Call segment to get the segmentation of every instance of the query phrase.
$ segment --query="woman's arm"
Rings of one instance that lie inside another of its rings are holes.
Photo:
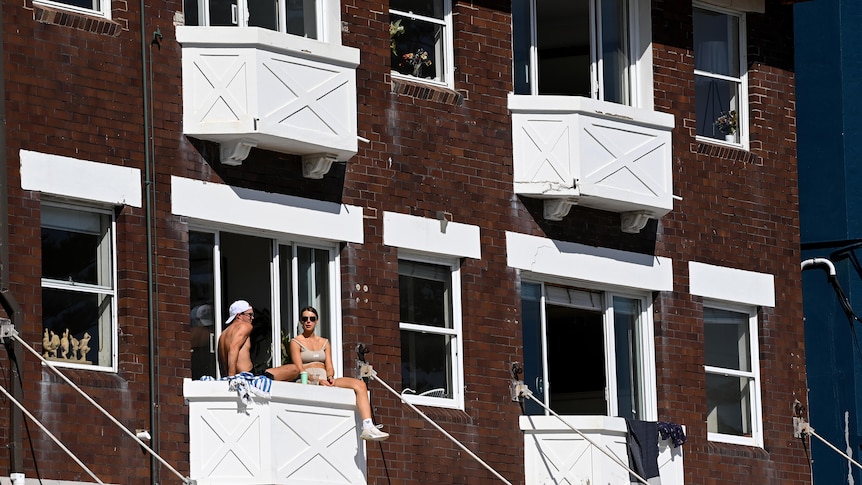
[[[334,367],[332,363],[331,354],[331,346],[328,341],[324,347],[325,351],[325,367],[327,378],[327,380],[330,384],[334,382]]]
[[[291,358],[292,363],[297,366],[299,372],[305,372],[303,364],[301,357],[301,349],[298,343],[293,338],[289,343],[289,350]]]

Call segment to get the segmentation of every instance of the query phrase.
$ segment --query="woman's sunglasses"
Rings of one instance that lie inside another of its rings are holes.
[[[304,316],[300,317],[300,319],[301,322],[312,321],[310,322],[315,322],[317,321],[317,317],[315,316]]]

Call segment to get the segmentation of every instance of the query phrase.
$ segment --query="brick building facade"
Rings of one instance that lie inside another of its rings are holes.
[[[510,396],[513,362],[535,396],[560,414],[674,422],[685,426],[684,481],[689,484],[811,483],[805,448],[793,435],[792,404],[806,401],[796,174],[792,7],[776,1],[731,2],[731,8],[682,1],[572,2],[583,10],[490,0],[276,2],[277,22],[240,2],[226,16],[263,28],[221,27],[224,4],[174,1],[85,3],[26,0],[2,5],[5,197],[2,285],[19,335],[130,429],[148,429],[155,450],[184,474],[189,474],[189,416],[182,392],[183,380],[216,373],[215,360],[194,333],[213,339],[232,299],[247,298],[272,325],[262,345],[279,364],[279,338],[294,336],[298,308],[318,306],[340,375],[353,375],[358,343],[370,349],[367,360],[402,397],[369,383],[375,416],[392,437],[367,447],[367,483],[493,483],[497,479],[400,402],[412,402],[512,483],[553,483],[532,461],[521,407]],[[23,403],[108,484],[180,483],[26,351],[18,348]],[[13,407],[7,400],[0,415],[0,441],[10,447],[0,465],[33,478],[89,482],[88,475],[31,423],[16,436]],[[596,37],[611,38],[616,7],[624,39],[614,51]],[[543,34],[567,31],[592,34],[577,46]],[[716,133],[713,119],[736,111],[733,133]],[[725,67],[700,61],[717,41]],[[584,80],[547,81],[576,70]],[[13,386],[9,349],[0,359]],[[528,402],[526,413],[545,418],[546,412]]]

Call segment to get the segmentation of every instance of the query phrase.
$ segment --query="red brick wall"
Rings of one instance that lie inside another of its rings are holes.
[[[396,384],[400,377],[396,249],[382,244],[384,210],[434,218],[439,210],[451,212],[453,221],[481,226],[482,260],[465,259],[462,266],[466,411],[424,409],[428,414],[512,483],[523,483],[523,437],[518,428],[519,406],[509,399],[510,362],[521,360],[519,277],[506,264],[505,230],[673,258],[675,291],[656,295],[655,315],[659,418],[685,424],[690,438],[684,449],[687,484],[810,483],[802,444],[791,436],[790,403],[805,396],[794,134],[793,81],[787,46],[792,45],[790,8],[769,1],[767,15],[749,14],[749,73],[752,149],[750,153],[698,144],[694,137],[694,99],[690,1],[658,0],[653,3],[655,109],[674,114],[674,193],[682,197],[672,212],[635,235],[620,233],[617,214],[575,207],[563,222],[542,221],[541,202],[512,195],[511,123],[505,100],[511,89],[511,24],[507,1],[455,2],[455,93],[428,90],[405,83],[393,94],[389,74],[388,3],[348,0],[341,2],[344,44],[362,49],[357,79],[360,137],[359,154],[319,180],[302,179],[298,158],[255,150],[240,168],[219,165],[217,146],[183,137],[180,49],[173,36],[172,19],[181,2],[147,1],[146,52],[152,54],[152,159],[156,307],[158,448],[169,463],[188,473],[188,422],[181,396],[181,380],[189,375],[187,224],[170,213],[170,175],[184,176],[365,207],[365,242],[346,245],[341,255],[345,369],[353,367],[357,342],[370,346],[368,358],[382,379]],[[146,169],[139,4],[118,3],[130,11],[114,11],[114,22],[95,27],[100,33],[35,21],[30,5],[4,4],[3,18],[6,78],[11,291],[24,310],[23,337],[39,349],[41,340],[39,194],[20,190],[18,152],[24,149]],[[711,444],[706,440],[701,299],[688,293],[689,260],[775,274],[777,307],[761,310],[761,348],[766,450]],[[118,214],[120,371],[117,375],[83,371],[66,373],[131,428],[150,428],[146,210],[127,206]],[[23,359],[25,401],[104,481],[132,485],[149,484],[149,461],[135,444],[30,358]],[[369,483],[495,483],[494,477],[375,383],[371,384],[375,418],[393,434],[388,442],[368,446]],[[83,472],[30,424],[35,456],[25,438],[27,476],[34,477],[33,458],[43,478],[87,479]],[[0,443],[8,443],[8,414],[0,412]],[[157,27],[165,35],[160,48],[148,45]],[[0,471],[8,468],[8,454],[0,454]],[[160,482],[176,481],[163,469]],[[0,365],[8,369],[8,357],[0,352]]]
[[[791,406],[795,399],[806,402],[800,267],[798,198],[796,168],[794,82],[792,67],[792,7],[768,1],[766,14],[747,14],[749,104],[751,139],[750,153],[696,142],[690,2],[669,0],[655,2],[656,14],[653,21],[656,108],[676,115],[674,135],[674,193],[682,198],[658,225],[657,252],[674,259],[675,291],[657,296],[655,310],[660,418],[686,424],[689,440],[684,447],[686,483],[711,484],[740,483],[810,483],[810,471],[802,441],[793,437]],[[702,298],[688,294],[688,261],[738,268],[775,275],[776,306],[759,311],[761,374],[765,450],[706,441],[706,403],[703,366]]]

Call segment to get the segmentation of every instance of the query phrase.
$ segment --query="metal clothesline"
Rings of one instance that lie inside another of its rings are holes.
[[[128,435],[170,471],[182,480],[185,485],[192,485],[196,482],[188,477],[185,477],[166,461],[157,453],[140,439],[130,430],[70,380],[58,369],[41,355],[26,342],[20,338],[19,334],[9,320],[4,321],[0,320],[0,326],[2,329],[0,336],[5,337],[10,337],[16,340],[26,349],[38,358],[42,364],[50,369],[82,396],[92,405],[101,412],[112,422]]]
[[[86,465],[53,434],[34,416],[0,384],[0,392],[6,397],[29,418],[50,438],[65,452],[91,477],[99,484],[104,484]]]
[[[484,461],[436,423],[410,402],[406,401],[403,396],[396,391],[384,381],[378,377],[376,372],[371,365],[360,359],[360,376],[370,378],[375,380],[391,393],[398,397],[401,401],[421,416],[445,436],[458,446],[471,457],[487,469],[504,483],[510,485],[512,484]]]

